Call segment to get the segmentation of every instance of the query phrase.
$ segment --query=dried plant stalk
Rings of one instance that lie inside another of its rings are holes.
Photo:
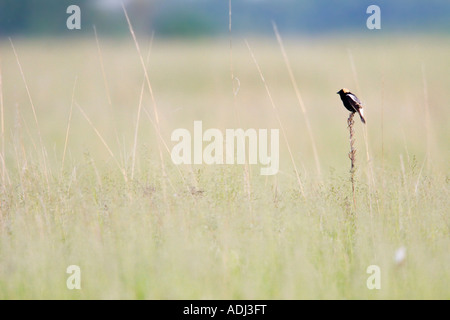
[[[350,151],[348,155],[351,161],[351,167],[350,171],[351,177],[352,192],[354,207],[356,210],[356,201],[355,182],[356,160],[355,138],[353,124],[354,126],[354,117],[355,113],[353,111],[349,116],[348,121],[347,119],[349,131]]]

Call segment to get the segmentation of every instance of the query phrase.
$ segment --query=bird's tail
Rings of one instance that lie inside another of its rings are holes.
[[[356,111],[359,113],[361,121],[365,124],[366,124],[365,117],[364,119],[363,112],[363,108],[360,108]]]

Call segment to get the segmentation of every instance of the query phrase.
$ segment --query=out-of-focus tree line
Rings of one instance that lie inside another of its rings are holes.
[[[94,24],[102,34],[120,35],[128,31],[121,4],[123,2],[137,32],[150,34],[154,31],[161,36],[191,36],[224,34],[228,33],[229,0],[13,0],[0,0],[0,36],[24,35],[29,36],[67,35],[70,31],[66,28],[66,21],[69,16],[66,10],[69,5],[78,5],[81,10],[81,29],[74,32],[78,34],[90,33]],[[366,12],[368,6],[374,4],[381,8],[381,25],[384,32],[435,32],[446,33],[450,32],[450,1],[438,0],[348,0],[343,1],[331,0],[231,0],[232,8],[233,33],[261,33],[272,32],[272,21],[276,22],[280,30],[286,33],[301,34],[335,33],[340,32],[368,32],[366,21],[369,16]]]

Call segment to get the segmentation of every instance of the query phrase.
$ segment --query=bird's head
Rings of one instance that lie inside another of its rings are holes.
[[[338,94],[345,94],[351,92],[346,88],[342,88],[341,90],[336,93]]]

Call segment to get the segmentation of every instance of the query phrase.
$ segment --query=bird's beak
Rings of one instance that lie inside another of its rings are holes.
[[[336,94],[339,94],[339,92],[336,92]]]

